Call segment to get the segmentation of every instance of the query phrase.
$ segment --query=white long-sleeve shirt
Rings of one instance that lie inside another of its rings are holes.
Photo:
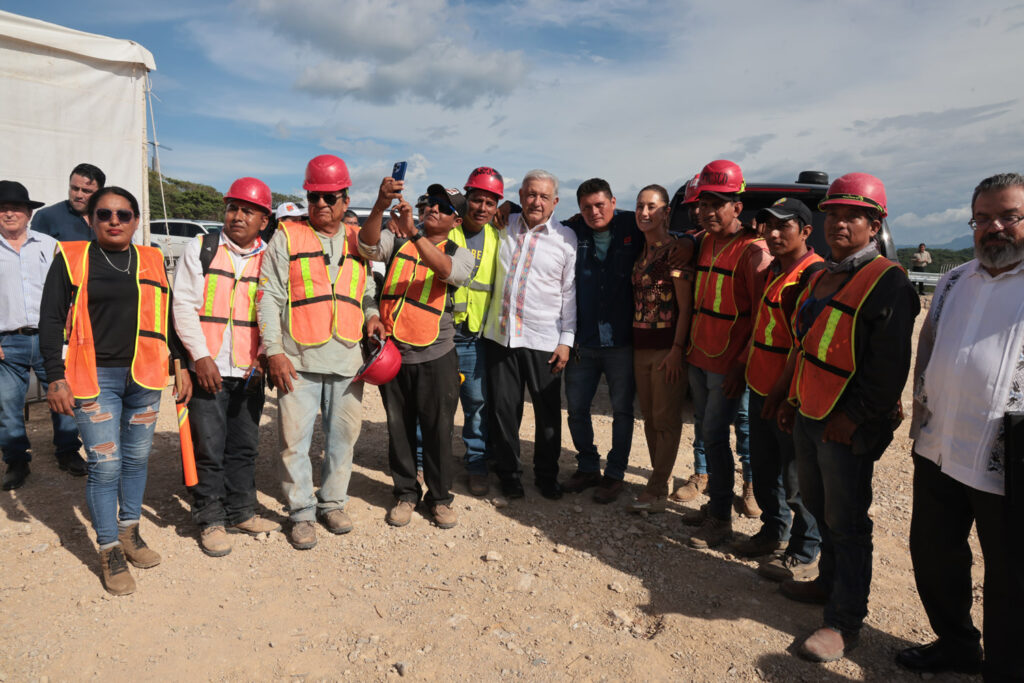
[[[1024,408],[1024,284],[1024,263],[993,278],[974,260],[944,275],[938,286],[918,347],[924,345],[924,335],[934,333],[934,340],[916,400],[923,401],[927,415],[915,442],[915,452],[937,463],[945,474],[972,488],[1000,495],[1005,493],[1003,447],[1001,428],[1004,412]],[[947,281],[956,279],[946,292]]]
[[[575,266],[577,238],[570,228],[551,218],[547,222],[532,229],[528,229],[520,213],[509,216],[508,227],[501,232],[493,292],[483,333],[484,337],[512,348],[522,347],[540,351],[554,351],[557,345],[572,346],[575,338],[576,318]]]
[[[195,370],[194,361],[211,355],[199,319],[199,312],[204,302],[204,278],[200,257],[202,237],[189,242],[179,258],[174,274],[173,301],[174,324],[179,337],[190,355],[189,368]],[[232,362],[231,325],[227,325],[224,331],[221,347],[214,361],[221,376],[240,378],[245,376],[248,368],[236,368]],[[249,259],[265,250],[266,246],[261,240],[257,248],[244,252],[221,232],[218,247],[226,245],[236,277],[240,278]]]

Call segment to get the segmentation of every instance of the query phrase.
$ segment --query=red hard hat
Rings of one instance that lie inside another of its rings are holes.
[[[464,188],[467,193],[472,189],[478,189],[494,193],[500,198],[503,198],[503,188],[504,190],[503,177],[495,169],[488,167],[478,167],[471,172]]]
[[[683,199],[680,205],[685,205],[697,202],[699,194],[697,190],[699,175],[695,175],[685,186]]]
[[[375,346],[369,357],[356,375],[353,381],[360,381],[379,386],[391,381],[397,374],[401,366],[401,354],[393,340],[389,337],[382,342],[379,336],[373,335],[368,340],[371,346]]]
[[[695,190],[698,196],[704,191],[728,194],[735,194],[744,192],[745,184],[741,169],[736,163],[726,160],[717,160],[709,163],[703,168],[698,177]]]
[[[850,173],[837,178],[830,186],[825,197],[818,205],[819,210],[823,210],[829,205],[849,205],[870,208],[880,211],[881,217],[885,217],[887,213],[887,201],[884,185],[881,180],[874,176],[864,173]]]
[[[225,201],[232,199],[245,201],[264,208],[269,213],[272,209],[272,197],[270,188],[264,183],[258,179],[250,177],[244,177],[233,182],[228,191],[224,196]]]
[[[332,155],[320,155],[309,161],[306,168],[305,177],[303,188],[308,191],[317,192],[330,192],[342,190],[351,186],[351,179],[345,162],[339,157]]]

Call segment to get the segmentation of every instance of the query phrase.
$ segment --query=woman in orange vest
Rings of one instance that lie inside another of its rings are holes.
[[[96,192],[89,201],[87,216],[96,238],[91,242],[62,242],[47,277],[43,293],[39,335],[40,347],[50,381],[48,400],[52,411],[75,416],[87,454],[87,503],[99,546],[103,584],[112,595],[127,595],[136,589],[126,562],[145,569],[157,565],[161,559],[140,537],[139,528],[148,461],[160,405],[161,392],[167,382],[169,357],[168,334],[172,334],[168,285],[162,253],[156,248],[131,244],[138,225],[139,207],[135,197],[120,187],[107,187]],[[192,391],[188,375],[183,373],[180,400],[187,401]],[[175,342],[175,358],[184,356]],[[66,355],[61,355],[66,340]]]
[[[886,213],[885,190],[880,180],[867,174],[853,172],[834,181],[819,206],[825,213],[825,237],[831,252],[823,270],[813,274],[798,299],[792,320],[796,344],[787,370],[793,372],[789,400],[779,408],[778,421],[781,430],[792,430],[801,496],[820,526],[821,544],[818,578],[811,581],[785,580],[780,591],[790,599],[824,605],[824,624],[801,644],[799,654],[813,661],[832,661],[842,657],[856,644],[867,609],[872,563],[872,521],[867,512],[871,504],[873,464],[887,448],[900,417],[900,396],[910,368],[912,327],[919,308],[918,298],[903,269],[880,254],[875,239]]]

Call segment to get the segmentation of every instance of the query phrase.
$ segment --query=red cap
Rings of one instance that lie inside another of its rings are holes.
[[[264,183],[258,179],[250,177],[244,177],[233,182],[228,191],[224,196],[225,201],[233,199],[245,201],[264,208],[268,213],[272,211],[272,197],[270,188]]]
[[[345,162],[339,157],[332,155],[321,155],[314,158],[307,164],[303,188],[308,191],[317,192],[330,192],[342,190],[351,186],[351,179]]]

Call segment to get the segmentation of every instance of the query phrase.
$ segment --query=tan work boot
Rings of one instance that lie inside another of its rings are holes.
[[[395,504],[388,512],[385,519],[390,526],[401,527],[409,524],[413,512],[415,508],[415,502],[403,500],[398,500]]]
[[[674,491],[670,496],[671,501],[683,503],[691,501],[705,492],[707,488],[708,478],[708,474],[693,474],[685,483]]]
[[[810,582],[817,578],[818,574],[819,557],[815,557],[810,563],[805,563],[788,554],[774,556],[762,562],[757,569],[758,574],[768,579],[779,582],[790,580],[798,582]]]
[[[343,509],[338,508],[327,511],[321,515],[321,522],[331,533],[339,535],[349,533],[353,528],[353,523],[350,517]]]
[[[297,549],[302,550],[311,549],[317,545],[316,526],[313,521],[303,520],[301,521],[294,521],[288,535],[289,542]]]
[[[240,523],[231,526],[228,531],[235,533],[245,533],[251,535],[257,535],[263,533],[270,533],[281,529],[281,525],[268,519],[262,518],[255,515]]]
[[[440,504],[433,507],[433,515],[435,524],[440,528],[447,529],[455,527],[458,520],[457,515],[453,508],[449,505]]]
[[[151,568],[161,563],[161,556],[150,548],[141,537],[139,533],[139,524],[136,523],[129,527],[120,529],[118,537],[125,555],[132,565],[139,568]]]
[[[688,539],[688,544],[691,548],[702,549],[712,548],[732,539],[733,532],[731,519],[719,519],[709,514],[700,528]]]
[[[121,596],[133,593],[136,589],[136,583],[129,570],[123,549],[119,544],[105,549],[100,550],[101,572],[104,588],[113,595]]]
[[[201,549],[207,556],[214,557],[220,557],[225,556],[231,552],[232,548],[232,544],[223,525],[213,525],[202,528],[200,536],[200,545]]]
[[[747,518],[759,518],[762,512],[757,503],[754,494],[752,482],[744,482],[741,496],[735,499],[735,508],[738,514]]]

